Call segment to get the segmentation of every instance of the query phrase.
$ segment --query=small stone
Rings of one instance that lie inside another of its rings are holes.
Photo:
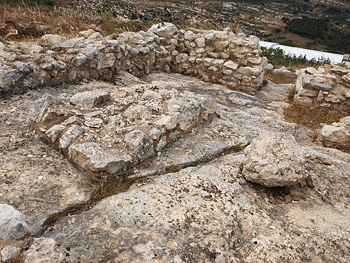
[[[299,190],[297,189],[291,189],[290,191],[290,195],[294,201],[298,201],[302,199],[306,199],[306,195]]]
[[[332,159],[328,158],[325,158],[322,160],[323,164],[328,165],[332,165],[333,163]]]
[[[275,199],[276,203],[279,204],[284,204],[284,197],[282,196],[276,196]]]
[[[314,183],[312,179],[311,175],[308,175],[307,179],[306,180],[307,185],[312,189],[315,187]]]
[[[284,200],[286,204],[291,203],[292,203],[293,200],[291,196],[290,195],[286,195],[284,198]]]

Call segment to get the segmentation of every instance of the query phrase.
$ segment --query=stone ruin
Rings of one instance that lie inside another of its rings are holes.
[[[108,81],[114,83],[119,73],[124,71],[140,77],[153,71],[157,70],[194,76],[210,82],[222,84],[230,88],[254,94],[263,84],[267,59],[260,57],[259,40],[256,36],[247,37],[242,34],[238,35],[228,31],[189,31],[179,30],[171,23],[160,23],[151,27],[147,32],[141,31],[137,33],[125,32],[114,38],[110,37],[105,38],[99,33],[92,30],[82,32],[82,37],[67,40],[63,37],[56,35],[44,35],[38,44],[23,44],[10,49],[2,47],[0,51],[0,60],[4,65],[0,71],[0,93],[16,93],[42,86],[57,86],[66,83],[76,83],[93,79]]]

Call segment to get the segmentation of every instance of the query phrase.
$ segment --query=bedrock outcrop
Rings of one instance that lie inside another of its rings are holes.
[[[0,136],[2,176],[0,182],[0,203],[9,205],[17,211],[25,231],[17,235],[13,232],[0,242],[2,262],[20,258],[26,262],[142,262],[296,262],[304,260],[322,262],[346,262],[349,257],[349,186],[350,156],[338,150],[317,146],[309,140],[310,131],[303,127],[283,120],[280,109],[287,104],[290,85],[269,84],[254,96],[228,89],[224,86],[200,81],[194,78],[177,74],[155,73],[139,78],[124,72],[118,76],[117,84],[95,81],[82,84],[39,89],[0,102],[2,132]],[[276,143],[287,142],[274,150],[275,141],[266,147],[282,159],[280,163],[267,154],[271,169],[281,164],[285,152],[291,166],[298,164],[293,154],[302,157],[299,164],[305,169],[299,171],[298,184],[284,187],[267,187],[246,181],[244,174],[250,149],[258,138],[272,138],[271,134],[281,134]],[[132,184],[129,189],[103,196],[103,189],[110,189],[118,178],[128,178]],[[89,93],[95,102],[89,104],[72,102],[79,93],[83,102]],[[98,202],[89,203],[97,194],[101,197]],[[104,99],[96,99],[99,93]]]

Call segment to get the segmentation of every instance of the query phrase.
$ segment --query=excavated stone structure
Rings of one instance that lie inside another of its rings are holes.
[[[42,86],[57,86],[66,83],[75,83],[88,80],[102,80],[114,83],[119,73],[125,71],[139,77],[149,73],[154,70],[158,70],[195,76],[207,81],[222,84],[230,88],[239,90],[254,94],[263,83],[267,61],[260,56],[259,39],[254,36],[247,37],[224,31],[190,31],[178,30],[173,24],[167,23],[153,25],[147,32],[141,31],[137,33],[127,32],[120,35],[115,39],[105,38],[98,32],[90,31],[85,32],[82,37],[67,40],[57,35],[46,35],[42,37],[38,44],[25,44],[18,46],[18,49],[0,49],[0,58],[4,65],[0,70],[0,92],[16,93]]]

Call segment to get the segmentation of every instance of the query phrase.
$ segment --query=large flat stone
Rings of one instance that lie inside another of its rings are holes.
[[[90,143],[74,144],[69,148],[68,153],[69,158],[76,163],[82,168],[90,170],[94,172],[106,172],[110,174],[115,174],[122,170],[126,165],[126,161],[120,156],[116,154],[113,154],[106,149],[103,145],[96,143],[92,142]]]

